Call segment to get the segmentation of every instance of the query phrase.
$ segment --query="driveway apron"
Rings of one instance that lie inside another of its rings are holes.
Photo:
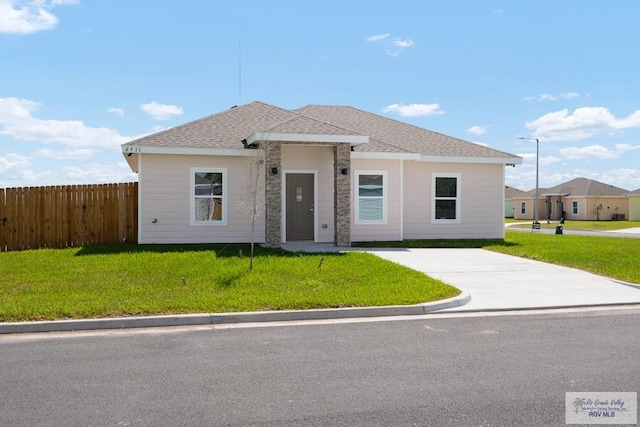
[[[471,294],[471,301],[467,305],[444,310],[449,311],[516,309],[640,303],[640,285],[629,284],[575,269],[493,252],[481,249],[368,249],[367,251],[380,257],[422,272]]]

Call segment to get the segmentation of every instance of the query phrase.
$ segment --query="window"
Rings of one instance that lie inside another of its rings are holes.
[[[357,196],[356,198],[355,221],[356,224],[386,224],[386,198],[387,194],[386,183],[386,171],[356,171],[355,175]]]
[[[460,174],[432,174],[432,192],[433,196],[432,207],[432,222],[439,222],[460,223],[460,216],[461,203],[460,200]]]
[[[190,173],[190,200],[191,198],[190,221],[191,225],[226,225],[226,169],[217,169],[191,168]]]
[[[575,215],[579,214],[578,213],[578,203],[577,201],[573,201],[572,204],[572,213]]]
[[[523,202],[521,204],[521,214],[526,214],[526,204],[527,203]]]

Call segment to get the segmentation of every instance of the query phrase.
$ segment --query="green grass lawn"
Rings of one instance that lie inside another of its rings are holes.
[[[100,246],[59,250],[40,250],[0,253],[0,321],[14,321],[188,313],[205,313],[415,304],[448,298],[459,294],[459,290],[414,271],[365,253],[329,254],[293,254],[285,251],[256,248],[253,270],[249,270],[249,258],[239,258],[239,250],[248,255],[249,247],[236,245],[174,246],[121,245],[117,246]]]
[[[620,230],[630,228],[640,227],[640,221],[584,221],[566,220],[564,224],[562,224],[564,229],[571,230],[603,231]],[[525,221],[509,219],[504,222],[513,224],[509,228],[513,227],[526,228],[530,229],[532,225],[532,220]],[[545,221],[540,220],[541,228],[555,229],[556,225],[560,225],[558,221],[553,221],[549,224]]]
[[[504,244],[488,243],[484,247],[489,250],[576,268],[597,274],[633,283],[640,284],[640,238],[629,238],[571,235],[561,235],[512,231],[507,230]]]

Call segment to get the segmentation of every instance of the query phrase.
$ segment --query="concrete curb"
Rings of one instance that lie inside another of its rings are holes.
[[[464,292],[455,297],[435,302],[402,306],[392,306],[303,310],[229,313],[197,314],[118,318],[85,319],[71,320],[0,323],[0,334],[55,332],[85,330],[115,329],[157,327],[241,323],[251,323],[285,321],[336,319],[366,317],[378,317],[412,315],[420,315],[439,310],[461,306],[468,303],[471,299],[470,293]]]

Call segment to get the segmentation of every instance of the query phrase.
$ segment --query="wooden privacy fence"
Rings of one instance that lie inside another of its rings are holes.
[[[13,188],[0,189],[0,252],[42,248],[56,248],[77,247],[89,244],[137,242],[137,229],[138,187],[137,183],[79,185]]]

